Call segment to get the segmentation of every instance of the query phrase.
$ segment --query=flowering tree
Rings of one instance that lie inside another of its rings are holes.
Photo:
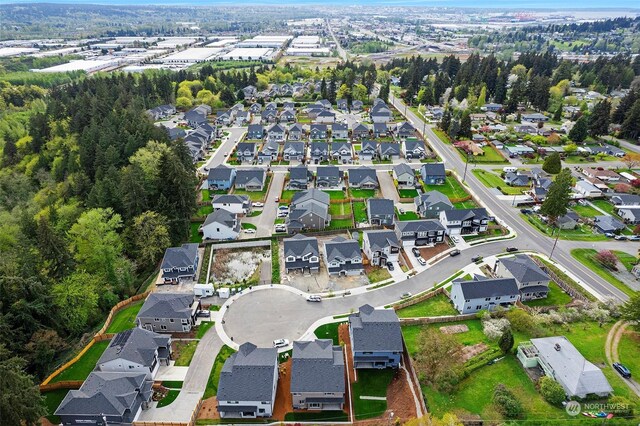
[[[613,270],[617,270],[617,257],[611,251],[607,250],[602,250],[594,256],[594,260],[599,263],[603,266],[609,269]]]

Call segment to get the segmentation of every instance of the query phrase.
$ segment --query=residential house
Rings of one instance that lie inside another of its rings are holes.
[[[446,210],[453,210],[453,205],[447,196],[438,191],[428,191],[430,192],[423,193],[414,198],[414,204],[416,205],[416,209],[419,215],[424,218],[431,219],[440,218],[440,212]]]
[[[254,102],[248,109],[250,113],[256,115],[262,112],[262,106],[260,103]]]
[[[412,246],[422,246],[427,245],[432,246],[438,243],[444,242],[445,232],[444,226],[437,219],[419,219],[421,220],[400,221],[396,221],[394,229],[398,239],[402,241],[403,247]]]
[[[363,140],[361,145],[361,149],[358,154],[360,160],[365,160],[370,161],[377,157],[378,151],[378,142],[370,140]]]
[[[180,138],[185,138],[187,134],[185,130],[181,128],[177,127],[171,128],[166,128],[165,126],[165,128],[170,139],[170,140],[174,141]]]
[[[394,166],[392,170],[393,177],[397,182],[398,188],[415,188],[416,178],[414,170],[406,163],[401,163]]]
[[[206,145],[206,140],[202,136],[191,133],[187,135],[184,139],[186,145],[194,162],[202,160],[204,158]]]
[[[346,99],[339,99],[336,101],[337,107],[337,109],[344,112],[348,112],[348,103]]]
[[[250,122],[251,118],[250,113],[247,111],[237,111],[235,115],[235,124],[237,127],[241,127],[246,125],[246,124]]]
[[[352,132],[352,138],[355,139],[359,139],[366,138],[370,136],[370,130],[369,128],[366,124],[362,123],[358,123],[353,127]]]
[[[249,162],[249,163],[253,162],[256,158],[257,154],[257,146],[255,143],[241,142],[237,144],[236,151],[236,156],[238,161],[242,163]]]
[[[420,172],[423,182],[428,185],[444,185],[446,182],[446,173],[444,163],[426,163],[421,166]]]
[[[78,390],[70,390],[60,404],[54,414],[60,419],[59,423],[63,425],[80,425],[91,424],[100,425],[131,424],[137,419],[141,412],[149,407],[153,393],[152,389],[153,383],[144,373],[124,372],[92,372],[84,381]]]
[[[294,110],[289,109],[285,109],[280,113],[278,118],[280,123],[290,123],[295,121],[296,119],[296,115]]]
[[[520,344],[517,349],[517,357],[525,368],[541,368],[545,375],[551,378],[560,384],[569,398],[586,398],[590,395],[601,397],[607,397],[614,391],[602,371],[596,365],[585,359],[565,336],[554,336],[543,338],[536,338]]]
[[[233,185],[235,180],[236,174],[236,169],[222,164],[215,167],[210,168],[208,172],[207,181],[208,188],[211,190],[226,190],[230,189]]]
[[[345,165],[348,161],[350,164],[353,160],[353,154],[352,147],[349,141],[344,141],[340,142],[334,140],[331,145],[331,155],[334,160],[340,161]]]
[[[338,345],[333,345],[332,339],[318,339],[310,341],[297,341],[293,342],[291,370],[291,390],[293,409],[326,410],[342,410],[345,402],[345,365],[343,349]]]
[[[394,204],[393,200],[381,198],[369,198],[366,200],[367,214],[368,220],[371,225],[380,225],[389,226],[393,225],[395,214]]]
[[[594,217],[594,226],[595,230],[601,233],[616,233],[622,231],[626,227],[624,223],[617,219],[612,216],[605,215],[602,215]]]
[[[492,219],[484,208],[474,208],[472,209],[460,209],[444,210],[440,212],[440,222],[445,226],[447,235],[464,235],[485,232],[488,227],[488,222]]]
[[[96,364],[95,371],[108,372],[139,373],[146,374],[149,380],[153,380],[156,375],[160,365],[169,365],[172,353],[171,342],[171,336],[164,335],[143,329],[135,327],[116,334],[102,354]]]
[[[288,134],[288,140],[295,141],[302,140],[302,139],[304,135],[304,130],[303,126],[299,123],[294,123],[289,127]]]
[[[402,334],[399,319],[393,309],[375,309],[368,304],[360,307],[358,312],[349,316],[349,335],[351,344],[353,367],[357,369],[368,369],[399,368],[404,348]]]
[[[239,347],[238,351],[232,354],[225,362],[221,370],[216,396],[218,403],[217,410],[221,418],[246,418],[271,417],[273,413],[278,377],[278,353],[276,348],[259,348],[250,342],[246,342]]]
[[[523,254],[512,257],[503,257],[498,260],[496,274],[506,278],[514,278],[518,286],[520,293],[520,300],[523,301],[545,298],[548,296],[550,278],[548,274],[539,267],[529,256]]]
[[[483,310],[492,311],[499,307],[504,308],[508,308],[514,305],[521,296],[515,278],[487,278],[483,276],[475,275],[472,280],[465,281],[457,279],[453,281],[449,296],[455,308],[461,314],[469,314],[478,312]]]
[[[577,213],[569,210],[566,214],[556,219],[556,225],[559,229],[566,230],[571,230],[575,229],[578,223],[580,217]]]
[[[610,202],[617,208],[634,207],[640,207],[640,195],[630,194],[616,194],[610,197]]]
[[[178,283],[184,280],[195,280],[199,260],[198,247],[198,243],[188,243],[178,247],[172,247],[166,249],[161,265],[162,276],[164,284],[171,283]]]
[[[372,230],[372,231],[363,231],[363,251],[369,260],[370,264],[377,266],[385,266],[389,262],[397,262],[402,245],[394,231],[390,230]]]
[[[525,134],[529,134],[533,135],[537,134],[537,128],[531,125],[523,124],[518,125],[514,126],[514,131],[517,133]]]
[[[163,119],[173,115],[177,112],[175,106],[168,104],[162,105],[150,109],[146,111],[147,115],[155,121]]]
[[[201,227],[204,240],[233,240],[238,238],[241,230],[240,221],[237,214],[224,209],[218,209],[209,214]]]
[[[400,159],[400,144],[393,142],[381,142],[378,146],[378,153],[381,160]]]
[[[635,225],[640,223],[640,208],[619,208],[618,211],[619,216],[623,219],[625,223]]]
[[[415,136],[416,130],[414,126],[410,123],[405,121],[406,122],[397,123],[395,132],[397,136],[401,139],[406,139],[406,138]]]
[[[252,212],[252,201],[247,195],[224,194],[219,195],[214,195],[212,202],[213,210],[223,209],[232,213],[246,215]]]
[[[316,178],[316,188],[330,189],[343,188],[343,173],[338,167],[334,166],[321,166],[317,167]]]
[[[238,169],[236,174],[235,187],[237,189],[243,189],[249,191],[263,191],[266,180],[266,173],[264,169],[258,168],[254,169]]]
[[[522,121],[524,121],[534,123],[547,122],[550,118],[540,113],[530,113],[528,114],[522,114],[521,117]]]
[[[191,128],[196,128],[203,124],[207,123],[207,117],[211,112],[211,108],[206,105],[199,105],[191,109],[184,114],[184,119]]]
[[[219,125],[231,125],[235,119],[235,114],[236,114],[235,110],[229,109],[231,110],[217,112],[216,117],[216,124]]]
[[[268,102],[265,106],[265,108],[264,109],[268,111],[277,111],[278,107],[276,102]]]
[[[291,141],[293,142],[286,142],[284,146],[283,153],[283,159],[286,161],[300,161],[304,160],[305,156],[305,143],[300,141],[301,142],[297,142]]]
[[[264,123],[275,123],[277,120],[277,114],[278,114],[277,110],[273,109],[266,109],[266,108],[262,111],[261,116],[261,122]]]
[[[584,168],[582,171],[583,174],[591,178],[597,178],[603,181],[610,182],[618,182],[620,179],[620,175],[614,171],[601,168]]]
[[[627,153],[620,148],[607,144],[603,144],[601,145],[594,145],[581,147],[577,150],[581,151],[582,150],[592,155],[600,154],[614,156],[619,157],[623,157]]]
[[[501,111],[503,107],[502,104],[496,103],[485,103],[481,108],[481,110],[486,111],[493,112],[497,112]]]
[[[362,261],[362,253],[358,241],[351,239],[346,239],[340,236],[338,236],[324,244],[324,254],[329,275],[360,275],[364,273],[364,269]]]
[[[282,124],[276,123],[275,123],[268,128],[267,133],[267,139],[279,142],[284,141],[286,134],[286,129]]]
[[[348,169],[348,180],[349,186],[353,188],[368,189],[375,189],[379,187],[379,186],[375,169],[370,168],[362,166],[364,167],[352,168]]]
[[[328,136],[327,131],[327,125],[325,124],[311,124],[310,128],[310,132],[309,136],[311,140],[318,139],[327,139]]]
[[[583,197],[590,198],[598,197],[602,196],[602,191],[596,187],[596,186],[585,180],[578,180],[574,186],[574,189],[576,193]]]
[[[319,112],[316,116],[315,121],[318,123],[334,123],[336,118],[335,114],[331,111],[324,110]]]
[[[379,102],[381,103],[376,104],[371,108],[370,113],[370,118],[373,123],[388,123],[393,120],[393,115],[391,111],[384,102]]]
[[[332,131],[332,137],[334,141],[337,139],[348,139],[349,135],[348,127],[347,124],[341,123],[333,123],[331,127]]]
[[[136,317],[136,324],[141,328],[159,333],[182,333],[189,332],[196,323],[196,316],[201,307],[200,301],[194,298],[193,294],[189,293],[176,293],[152,292],[146,299]]]
[[[307,189],[309,183],[313,177],[313,173],[309,171],[307,167],[303,165],[300,165],[290,168],[289,177],[288,188],[298,190]]]
[[[248,126],[246,139],[251,140],[262,140],[264,136],[264,127],[260,124],[251,124]]]
[[[284,102],[283,103],[283,108],[284,110],[295,111],[295,102],[290,101],[286,101]]]
[[[310,143],[309,155],[311,160],[316,164],[320,163],[329,159],[330,152],[329,149],[329,144],[326,142],[314,141]]]
[[[330,110],[332,106],[331,102],[330,101],[326,99],[323,99],[316,102],[326,110]]]
[[[293,271],[300,271],[301,273],[310,272],[318,273],[320,266],[320,259],[319,254],[318,241],[316,237],[308,237],[301,234],[297,234],[291,238],[287,238],[283,240],[285,268],[287,274]]]
[[[309,189],[309,190],[296,193],[292,198],[290,206],[290,212],[286,220],[287,231],[290,233],[299,232],[306,230],[321,230],[330,224],[331,216],[329,213],[330,199],[329,195],[322,191],[317,189]]]
[[[354,100],[353,99],[351,108],[353,112],[358,112],[362,110],[364,106],[363,102],[359,100]]]
[[[420,140],[409,138],[404,141],[402,145],[402,150],[403,154],[406,159],[423,159],[426,155],[426,148],[424,142]]]
[[[268,139],[263,144],[258,154],[258,164],[269,164],[278,160],[279,152],[280,147],[277,141],[272,139]]]
[[[257,96],[257,89],[256,87],[252,85],[248,85],[242,89],[244,96],[245,99],[249,99],[253,98]]]
[[[506,185],[513,186],[529,186],[530,177],[528,174],[524,174],[519,172],[506,172],[503,181],[508,184]]]
[[[375,138],[386,137],[389,132],[389,131],[388,127],[386,123],[374,123],[373,126],[373,135]]]

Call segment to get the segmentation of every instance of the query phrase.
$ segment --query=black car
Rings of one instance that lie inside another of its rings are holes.
[[[531,214],[532,212],[532,210],[528,209],[522,209],[519,211],[523,214]]]
[[[452,257],[459,255],[461,253],[459,249],[456,249],[452,251],[448,254]]]
[[[627,379],[631,379],[631,373],[629,369],[623,365],[619,363],[614,363],[612,364],[615,370],[623,377]]]
[[[412,247],[412,251],[414,255],[416,258],[420,257],[420,251],[419,249],[414,247],[413,249]]]
[[[507,247],[506,250],[506,252],[513,252],[518,251],[518,248],[514,247]]]
[[[199,310],[196,315],[198,317],[200,317],[209,318],[211,314],[209,310]]]
[[[484,256],[478,255],[473,257],[472,256],[471,261],[475,263],[476,262],[482,261],[483,257]]]
[[[393,271],[394,270],[394,266],[393,266],[392,262],[387,262],[386,264],[386,268],[387,267],[389,271]]]

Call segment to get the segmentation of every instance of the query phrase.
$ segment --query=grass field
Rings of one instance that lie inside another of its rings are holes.
[[[328,194],[331,200],[341,200],[346,199],[346,195],[345,192],[338,190],[334,190],[336,191],[322,191]]]
[[[330,225],[326,228],[329,229],[340,229],[353,227],[353,223],[352,219],[340,219],[336,220],[332,219]]]
[[[531,307],[542,306],[562,306],[567,304],[571,302],[572,300],[571,296],[565,293],[555,282],[551,281],[549,284],[549,292],[547,298],[523,302],[523,304]]]
[[[203,322],[197,327],[196,336],[197,339],[202,339],[208,330],[216,324],[212,321],[208,321],[210,322]]]
[[[620,358],[620,362],[632,371],[632,374],[637,375],[640,371],[640,356],[638,356],[638,350],[640,347],[640,333],[627,328],[619,343],[618,350],[618,354]]]
[[[119,311],[114,315],[110,324],[105,333],[118,333],[132,328],[136,326],[135,319],[143,304],[145,300],[139,300],[141,301],[134,302]]]
[[[60,420],[58,416],[52,415],[56,410],[69,391],[69,389],[59,389],[43,393],[42,395],[44,399],[44,405],[46,408],[48,414],[46,416],[48,420],[55,424],[59,424]]]
[[[362,199],[375,198],[377,194],[377,190],[373,189],[355,189],[349,188],[349,193],[351,197],[351,198],[358,199]]]
[[[378,267],[378,268],[371,271],[367,274],[370,283],[375,283],[387,280],[391,278],[391,274],[390,273],[386,268],[382,267]]]
[[[340,322],[338,323],[334,323],[326,324],[322,325],[315,330],[314,333],[318,339],[332,339],[334,345],[340,345],[338,334],[338,326],[344,322]]]
[[[588,218],[592,218],[596,216],[602,215],[603,214],[599,211],[590,206],[587,206],[577,205],[572,208],[579,216]]]
[[[367,221],[366,205],[365,202],[353,202],[353,213],[355,221],[358,223]]]
[[[180,392],[179,390],[175,390],[171,389],[172,390],[169,390],[166,396],[157,403],[157,407],[159,408],[170,405],[178,396]]]
[[[510,162],[502,156],[494,147],[487,145],[482,148],[484,155],[479,155],[469,156],[470,163],[497,164],[508,163]],[[467,157],[466,153],[459,149],[457,149],[458,152],[463,160],[463,161],[467,161]]]
[[[189,366],[191,361],[193,357],[199,341],[175,341],[177,354],[178,355],[174,356],[175,362],[175,366]]]
[[[75,380],[85,380],[94,368],[98,360],[106,348],[107,348],[111,340],[103,340],[93,344],[85,354],[73,364],[64,370],[52,379],[50,383],[54,383],[62,381]]]
[[[396,215],[400,221],[418,220],[420,218],[418,214],[416,212],[410,211],[406,211],[406,212],[402,214],[401,215],[397,209],[396,210]]]
[[[235,351],[231,348],[225,345],[224,345],[216,357],[215,361],[209,376],[203,398],[206,399],[215,396],[217,392],[218,381],[219,381],[221,370],[227,358],[232,355]]]
[[[471,199],[463,202],[459,202],[453,203],[453,207],[456,209],[466,209],[475,208],[479,206]]]
[[[417,190],[413,189],[400,189],[398,188],[397,190],[400,197],[401,198],[414,198],[419,195],[418,194]]]
[[[447,297],[441,294],[440,294],[426,300],[396,311],[399,317],[404,318],[422,317],[431,316],[438,316],[455,315],[459,313],[457,311],[452,305]]]
[[[436,190],[442,193],[450,199],[458,199],[468,197],[468,194],[459,182],[452,176],[448,176],[444,185],[430,185],[424,184],[423,188],[425,192]]]
[[[572,230],[560,230],[560,235],[559,239],[565,240],[582,241],[603,241],[607,239],[603,234],[595,233],[586,225],[580,225]],[[552,236],[552,227],[551,227],[544,223],[534,214],[526,215],[521,214],[520,216],[541,232],[548,236]],[[553,230],[553,238],[556,234],[557,230]]]
[[[357,381],[352,386],[354,413],[356,420],[360,420],[377,417],[384,413],[387,407],[387,400],[365,400],[359,398],[363,396],[386,397],[387,389],[393,378],[394,371],[389,369],[383,370],[358,370]]]
[[[345,203],[334,203],[330,204],[329,211],[329,213],[333,216],[340,216],[351,215],[352,213],[351,203],[347,202]]]
[[[190,242],[193,243],[201,243],[202,241],[202,234],[198,231],[199,228],[202,224],[202,222],[193,222],[191,223],[190,224]]]
[[[593,256],[598,252],[594,249],[573,249],[570,254],[602,278],[629,296],[632,296],[635,292],[611,273],[608,269],[605,268],[593,259]]]
[[[285,190],[283,189],[281,196],[281,200],[291,200],[295,194],[299,192],[300,191],[292,190]]]
[[[590,202],[602,210],[612,215],[617,217],[614,210],[614,206],[606,200],[593,200]]]
[[[626,269],[626,270],[630,272],[633,267],[638,261],[638,259],[634,256],[625,252],[619,251],[613,251],[613,252],[621,263],[623,264]]]

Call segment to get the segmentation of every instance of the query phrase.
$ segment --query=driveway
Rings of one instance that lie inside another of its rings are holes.
[[[399,202],[399,196],[393,181],[393,177],[389,174],[388,170],[377,170],[376,173],[380,186],[383,198],[389,199],[393,200],[395,205]],[[389,164],[389,170],[391,167]]]
[[[248,237],[267,237],[272,235],[274,224],[277,214],[278,203],[276,202],[276,198],[279,198],[282,192],[286,173],[285,171],[275,171],[272,176],[270,188],[260,215],[246,218],[242,222],[254,224],[257,228],[256,234],[252,234]]]
[[[202,173],[207,173],[203,170],[206,168],[211,168],[219,165],[225,163],[227,157],[231,153],[233,149],[247,131],[246,127],[242,128],[226,128],[224,131],[230,132],[227,138],[223,138],[220,146],[199,170]],[[226,152],[227,156],[225,156]]]

